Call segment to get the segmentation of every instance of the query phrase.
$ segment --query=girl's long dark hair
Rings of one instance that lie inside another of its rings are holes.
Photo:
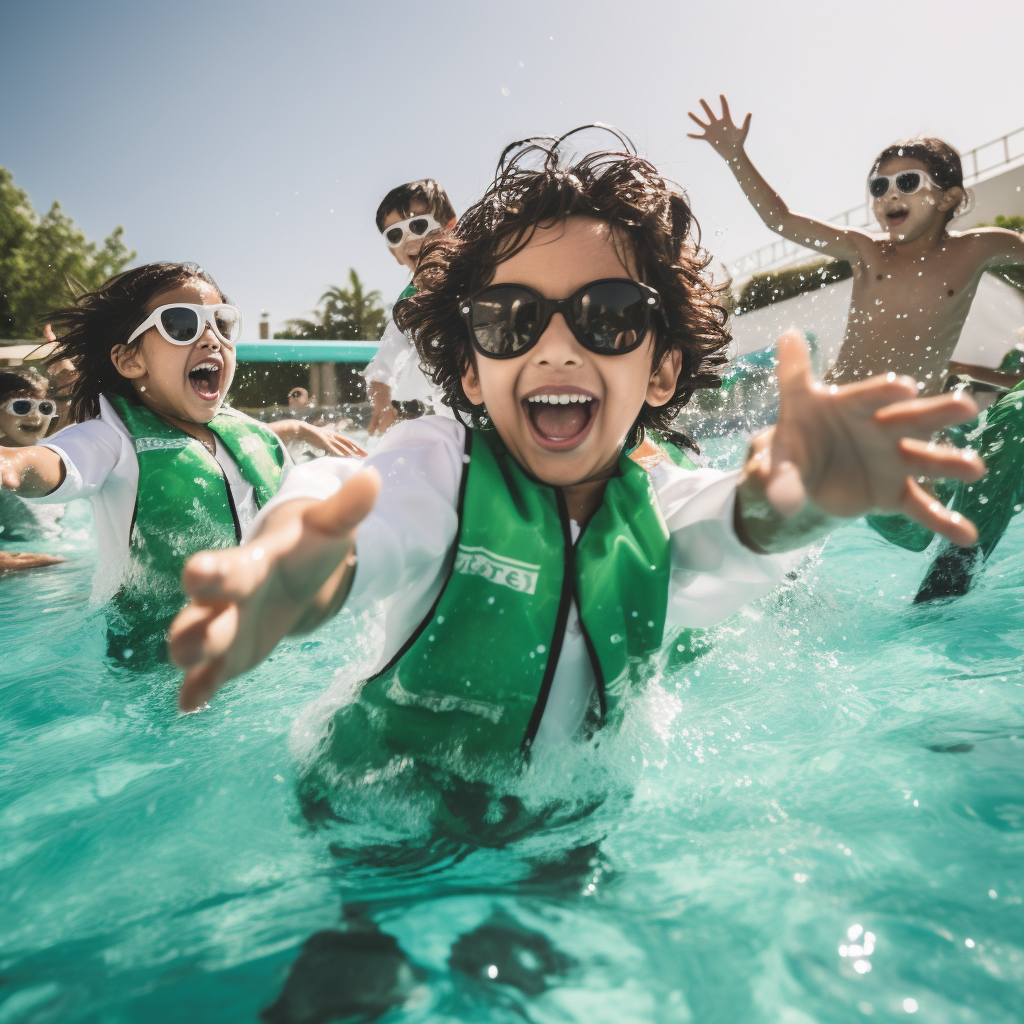
[[[494,180],[481,200],[468,209],[453,232],[423,245],[414,279],[420,292],[395,306],[395,323],[415,340],[423,364],[449,407],[481,421],[484,410],[471,404],[462,389],[461,377],[474,356],[466,324],[459,313],[460,303],[489,283],[497,265],[525,248],[538,226],[555,224],[577,214],[610,223],[629,250],[639,279],[659,291],[662,302],[655,333],[654,366],[673,348],[682,353],[682,366],[673,398],[662,407],[643,406],[637,422],[664,431],[697,388],[717,388],[721,383],[716,368],[727,360],[723,353],[731,338],[725,326],[727,316],[702,274],[711,257],[699,246],[699,230],[682,190],[663,179],[651,163],[638,156],[628,139],[611,129],[623,150],[590,153],[562,167],[568,140],[583,128],[558,138],[533,138],[512,144],[503,152]]]
[[[111,278],[96,290],[79,295],[72,305],[46,313],[45,320],[51,324],[57,339],[55,351],[47,361],[48,367],[67,358],[75,369],[63,392],[70,404],[70,419],[75,422],[99,416],[99,397],[101,393],[115,393],[129,399],[135,399],[135,390],[130,381],[120,375],[111,359],[111,351],[115,345],[125,344],[132,333],[146,319],[148,303],[162,293],[199,278],[216,288],[223,303],[228,301],[210,275],[195,263],[150,263],[124,272]]]

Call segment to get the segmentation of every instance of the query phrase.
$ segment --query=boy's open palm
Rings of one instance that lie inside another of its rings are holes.
[[[762,486],[770,504],[786,517],[800,512],[809,497],[821,511],[836,517],[854,517],[871,511],[898,512],[963,546],[974,544],[978,535],[971,522],[945,507],[915,479],[921,477],[976,481],[984,475],[984,464],[975,452],[929,441],[936,431],[978,414],[972,398],[956,392],[919,400],[915,383],[910,377],[878,376],[844,386],[825,386],[814,381],[804,340],[793,332],[780,337],[777,346],[781,400],[778,424],[755,444],[753,457],[748,463],[748,478]]]
[[[707,124],[691,111],[687,115],[702,129],[702,133],[688,133],[688,137],[707,141],[724,157],[728,157],[742,150],[751,123],[751,114],[747,113],[741,126],[737,127],[732,119],[728,103],[724,95],[720,95],[723,116],[717,117],[708,103],[703,98],[699,101],[709,122]]]
[[[354,570],[353,552],[357,527],[373,507],[381,484],[375,470],[365,470],[350,478],[337,493],[322,501],[291,500],[275,509],[258,535],[238,548],[198,553],[186,563],[182,581],[191,601],[173,622],[168,636],[171,659],[188,672],[179,691],[179,707],[186,712],[200,707],[224,682],[260,663],[286,634],[311,629],[339,607],[347,593]]]

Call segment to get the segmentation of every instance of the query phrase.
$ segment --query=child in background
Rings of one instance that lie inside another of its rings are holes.
[[[302,387],[295,387],[288,393],[287,400],[290,411],[297,417],[308,416],[312,409],[312,405],[308,391]]]
[[[312,413],[313,408],[307,389],[297,386],[289,392],[287,398],[289,409],[297,418],[267,422],[268,426],[284,443],[294,463],[304,462],[323,454],[345,457],[361,457],[366,455],[365,450],[341,432],[352,424],[349,419],[311,424],[304,418]]]
[[[826,380],[843,383],[877,374],[904,373],[917,377],[922,395],[939,393],[982,274],[992,266],[1024,263],[1024,240],[1017,232],[989,226],[950,234],[948,224],[967,203],[959,154],[940,139],[922,138],[889,146],[874,160],[867,180],[872,208],[883,234],[826,223],[791,211],[753,165],[743,146],[752,120],[749,113],[740,128],[733,123],[724,95],[721,118],[701,99],[708,123],[689,115],[704,131],[688,137],[706,140],[726,162],[758,215],[771,230],[822,255],[849,261],[853,270],[853,290],[843,346]]]
[[[912,477],[935,474],[974,481],[984,472],[975,454],[927,443],[932,430],[975,413],[973,401],[955,393],[919,400],[913,380],[882,377],[831,390],[814,384],[804,342],[791,336],[779,343],[781,404],[778,425],[755,438],[742,473],[685,468],[657,437],[697,388],[714,386],[729,336],[702,272],[707,260],[691,240],[692,215],[684,197],[634,152],[595,153],[564,169],[558,162],[563,140],[544,139],[508,147],[495,182],[452,232],[425,247],[417,271],[422,290],[396,308],[398,326],[415,337],[421,358],[448,403],[474,423],[430,416],[395,426],[364,463],[327,459],[298,468],[237,550],[196,555],[186,566],[185,584],[192,601],[170,631],[173,657],[188,670],[179,698],[182,709],[197,709],[225,681],[263,660],[286,633],[309,630],[339,610],[383,607],[384,651],[356,701],[338,710],[305,786],[312,799],[330,795],[340,768],[428,765],[433,772],[470,778],[519,764],[533,751],[572,742],[620,720],[632,688],[657,671],[661,652],[686,628],[709,626],[772,589],[790,563],[774,556],[822,535],[840,516],[856,516],[873,507],[900,510],[962,544],[975,539],[971,525],[936,505]],[[454,814],[452,801],[440,796],[437,814]]]
[[[75,374],[68,388],[74,423],[46,441],[29,446],[0,448],[1,486],[32,502],[65,502],[74,498],[92,499],[101,557],[95,595],[113,599],[107,609],[109,651],[120,659],[162,652],[165,628],[184,602],[179,576],[186,557],[199,549],[234,545],[258,511],[276,492],[288,459],[279,438],[261,423],[221,406],[235,371],[235,343],[241,332],[241,316],[205,271],[193,264],[154,263],[126,271],[50,317],[59,336],[53,360],[71,359]]]
[[[36,444],[47,434],[57,413],[56,402],[48,396],[49,385],[46,379],[35,370],[0,369],[0,446],[24,447]]]
[[[45,436],[57,414],[56,403],[47,396],[48,386],[46,380],[34,370],[0,370],[0,446],[15,448],[35,445]],[[0,541],[18,543],[36,538],[42,529],[38,517],[29,506],[10,493],[0,490]],[[38,567],[64,562],[63,558],[38,553],[0,551],[0,571]]]
[[[824,381],[842,383],[891,372],[914,376],[923,395],[939,394],[945,383],[949,364],[983,273],[993,266],[1024,263],[1024,239],[1014,231],[989,226],[950,234],[948,224],[968,203],[959,153],[939,138],[920,138],[886,147],[872,163],[867,183],[873,211],[883,234],[825,223],[791,211],[755,168],[744,148],[751,120],[749,113],[739,128],[734,124],[724,95],[721,118],[701,99],[707,123],[691,112],[689,116],[703,131],[690,137],[706,140],[724,159],[759,216],[771,230],[822,255],[849,261],[853,271],[853,288],[844,341],[836,361]],[[1015,466],[1024,456],[1005,447],[1024,435],[1024,418],[1014,403],[1001,410],[1005,421],[992,437],[994,448],[982,443],[979,453],[990,468],[989,485],[1016,474]],[[931,536],[902,517],[870,517],[869,524],[890,541],[913,550],[924,550]],[[970,583],[970,570],[947,589],[929,574],[918,595],[919,601],[964,592]],[[989,549],[954,553],[954,560],[973,566],[979,555],[988,556]],[[998,463],[1008,458],[1005,473]]]
[[[440,409],[439,397],[423,373],[413,342],[405,336],[392,319],[383,334],[378,351],[364,371],[372,412],[369,434],[384,433],[398,418],[417,414],[424,405],[436,412]],[[376,214],[376,224],[395,260],[415,273],[418,254],[425,241],[454,226],[456,219],[454,210],[443,188],[433,179],[422,179],[393,188],[381,201]],[[399,297],[398,302],[416,293],[415,285],[411,282]]]

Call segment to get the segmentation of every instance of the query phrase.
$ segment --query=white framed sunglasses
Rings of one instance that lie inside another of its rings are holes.
[[[900,171],[893,175],[872,175],[868,181],[869,192],[873,198],[881,198],[888,194],[893,184],[900,193],[906,195],[914,194],[927,185],[939,192],[943,191],[927,172],[917,169]]]
[[[16,397],[9,400],[4,404],[3,409],[7,414],[15,416],[26,416],[36,411],[44,418],[53,418],[56,414],[56,403],[50,399],[45,399],[21,397]]]
[[[231,304],[205,305],[186,303],[173,303],[159,306],[128,338],[128,345],[151,327],[156,327],[161,336],[172,344],[182,346],[192,344],[202,336],[208,323],[218,338],[227,345],[234,345],[240,336],[242,321],[240,309]]]
[[[391,248],[397,248],[410,236],[421,238],[432,231],[441,229],[442,225],[430,214],[423,214],[414,216],[384,229],[383,234],[387,245]]]

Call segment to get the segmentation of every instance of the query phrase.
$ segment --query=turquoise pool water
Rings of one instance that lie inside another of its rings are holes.
[[[927,560],[885,545],[861,523],[837,531],[791,582],[715,631],[712,652],[636,699],[622,736],[534,770],[513,787],[528,809],[560,808],[557,816],[502,847],[473,846],[429,836],[419,804],[388,778],[365,781],[346,795],[347,823],[303,810],[295,789],[327,711],[344,698],[374,642],[366,625],[340,618],[315,636],[285,644],[259,669],[223,690],[209,710],[186,719],[175,715],[175,672],[131,675],[104,662],[102,627],[87,605],[91,571],[87,509],[77,507],[50,548],[75,552],[67,566],[1,580],[0,1022],[251,1022],[270,1005],[272,1021],[331,1021],[359,995],[372,1009],[376,989],[399,988],[409,999],[380,1020],[794,1024],[903,1021],[1009,1024],[1024,1020],[1024,620],[1024,518],[1014,521],[975,591],[956,603],[924,608],[910,605]]]

